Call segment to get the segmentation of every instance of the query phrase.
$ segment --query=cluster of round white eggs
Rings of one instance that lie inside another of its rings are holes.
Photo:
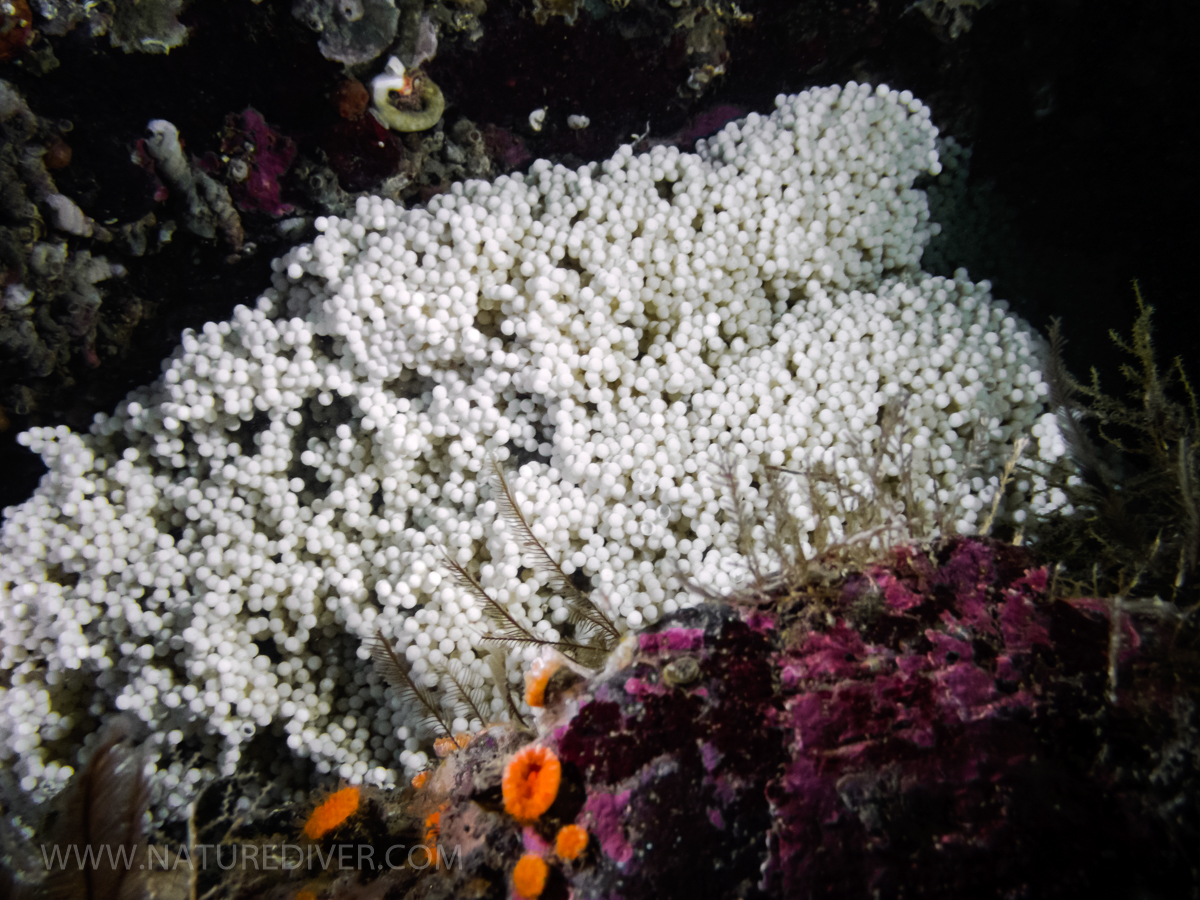
[[[81,729],[115,708],[142,718],[161,739],[165,806],[180,807],[213,773],[234,771],[245,748],[262,737],[352,782],[388,783],[426,761],[419,713],[387,689],[369,663],[369,640],[383,633],[443,704],[456,732],[502,717],[526,656],[485,640],[492,626],[478,598],[450,577],[447,556],[466,568],[528,630],[552,642],[567,632],[568,611],[495,503],[492,461],[504,463],[518,504],[538,538],[623,630],[640,628],[692,602],[687,577],[724,588],[741,572],[736,528],[716,473],[718,455],[729,451],[745,481],[765,465],[825,472],[850,493],[885,503],[906,470],[916,504],[948,509],[957,529],[971,531],[1015,437],[1033,432],[1043,466],[1063,454],[1060,435],[1044,411],[1037,339],[979,284],[924,276],[917,265],[933,225],[913,178],[938,167],[928,110],[908,94],[852,83],[777,99],[777,111],[729,125],[690,155],[665,146],[572,170],[539,160],[526,175],[457,185],[419,210],[363,198],[352,219],[318,219],[319,237],[276,261],[273,286],[251,307],[185,338],[155,384],[135,392],[87,435],[37,428],[22,436],[51,469],[30,502],[9,510],[0,541],[0,764],[14,767],[25,790],[42,796],[63,782]],[[885,435],[882,410],[893,401],[904,411],[904,430]],[[791,508],[810,535],[819,523],[798,491]],[[1038,503],[1056,503],[1038,484],[1023,484]],[[498,662],[511,683],[495,683]]]

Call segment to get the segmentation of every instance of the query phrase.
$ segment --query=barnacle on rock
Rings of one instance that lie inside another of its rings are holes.
[[[695,681],[700,677],[700,667],[698,661],[693,656],[683,656],[673,660],[662,668],[662,681],[670,686],[686,685]]]

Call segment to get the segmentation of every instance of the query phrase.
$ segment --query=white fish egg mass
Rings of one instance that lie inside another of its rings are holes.
[[[918,261],[934,226],[915,177],[939,170],[929,110],[908,93],[851,83],[776,99],[776,111],[732,123],[688,153],[664,146],[572,170],[538,160],[527,174],[459,184],[418,210],[363,197],[351,219],[317,219],[318,236],[275,262],[272,285],[255,304],[185,337],[155,383],[134,393],[83,435],[63,427],[32,429],[21,437],[50,467],[31,500],[6,512],[0,550],[0,766],[13,780],[0,788],[42,799],[61,787],[88,748],[79,742],[100,717],[119,709],[148,723],[158,749],[157,803],[180,809],[214,776],[231,773],[256,739],[353,783],[388,784],[426,762],[427,730],[371,669],[366,642],[382,631],[444,706],[457,731],[507,717],[505,697],[534,651],[508,651],[484,640],[491,627],[478,601],[447,575],[446,555],[463,565],[531,632],[554,641],[568,630],[565,599],[552,594],[493,499],[490,460],[507,461],[509,482],[537,537],[623,630],[640,628],[696,601],[685,580],[732,588],[747,571],[715,468],[722,447],[737,461],[748,503],[764,506],[749,481],[763,466],[822,467],[863,498],[876,489],[858,462],[882,457],[884,472],[900,471],[881,432],[884,407],[901,402],[916,503],[949,505],[955,529],[976,529],[1015,438],[1032,435],[1031,460],[1045,469],[1063,454],[1062,438],[1045,410],[1039,339],[980,283],[924,275]],[[1038,477],[1022,486],[1034,510],[1065,502]],[[819,524],[799,491],[789,502],[808,530]],[[508,685],[496,684],[490,654],[499,654]],[[482,699],[466,705],[451,677]]]

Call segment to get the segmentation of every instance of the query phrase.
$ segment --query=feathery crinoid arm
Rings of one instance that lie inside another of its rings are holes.
[[[492,458],[495,499],[500,513],[514,531],[523,549],[532,559],[534,567],[545,576],[547,585],[562,596],[566,602],[570,622],[574,624],[585,624],[595,630],[605,650],[610,649],[621,636],[614,622],[576,585],[534,533],[519,506],[499,462]]]
[[[449,736],[452,732],[449,724],[431,692],[413,678],[406,661],[401,659],[390,642],[383,635],[381,631],[376,631],[376,636],[370,647],[376,669],[385,680],[398,691],[401,697],[408,702],[420,707],[424,712],[422,724],[431,730],[440,732],[445,736]]]

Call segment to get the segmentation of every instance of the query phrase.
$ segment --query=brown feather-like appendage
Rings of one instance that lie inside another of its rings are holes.
[[[620,632],[610,618],[581,590],[574,583],[534,533],[516,501],[499,462],[493,459],[492,463],[495,480],[495,499],[501,515],[515,532],[524,550],[532,557],[535,568],[547,577],[547,585],[562,596],[566,602],[568,611],[573,621],[589,624],[603,635],[604,650],[620,639]]]
[[[442,712],[428,689],[416,682],[411,675],[407,663],[399,657],[391,643],[383,635],[381,631],[377,631],[375,641],[371,643],[370,648],[376,669],[383,678],[398,691],[402,698],[422,708],[426,715],[424,724],[434,730],[440,729],[445,737],[453,733]]]

